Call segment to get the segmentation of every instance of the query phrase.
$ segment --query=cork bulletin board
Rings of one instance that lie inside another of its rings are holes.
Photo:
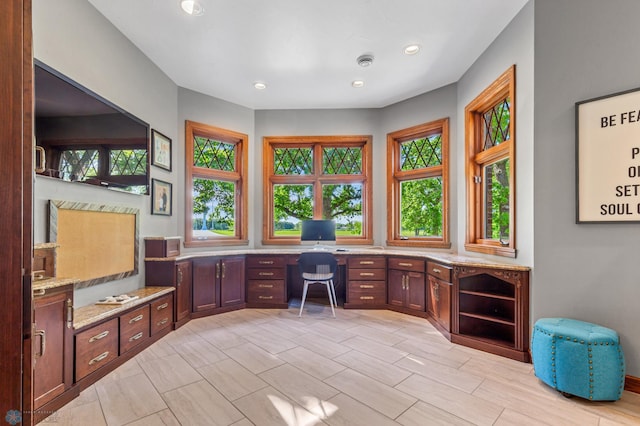
[[[81,288],[138,274],[138,233],[139,209],[93,204],[51,200],[49,206],[49,241],[58,243],[57,256],[57,276],[67,278],[76,278],[82,281],[75,288]]]
[[[577,182],[576,201],[576,223],[605,222],[640,222],[640,88],[576,103],[576,178]]]

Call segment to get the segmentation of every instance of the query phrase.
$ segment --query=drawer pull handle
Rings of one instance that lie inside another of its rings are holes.
[[[374,287],[374,285],[360,285],[360,288],[363,289],[373,289]]]
[[[360,276],[365,277],[363,276],[371,277],[369,276],[374,276],[375,274],[371,272],[362,272],[361,271]]]
[[[106,330],[94,336],[89,339],[89,343],[102,339],[107,336],[108,336],[109,332],[109,330]]]
[[[46,294],[46,289],[35,289],[37,290],[33,290],[33,296],[42,296]]]
[[[272,288],[274,287],[273,284],[259,284],[258,288]]]
[[[143,337],[143,332],[140,332],[129,338],[129,342],[131,342],[139,339]]]
[[[164,318],[164,319],[156,323],[158,324],[155,325],[160,326],[166,324],[168,322],[168,318]]]
[[[259,272],[258,276],[272,276],[275,274],[272,272]]]
[[[398,265],[401,266],[407,267],[411,267],[414,265],[411,263],[403,262],[399,262]]]
[[[374,263],[374,261],[360,261],[359,264],[362,265],[373,265]]]
[[[360,296],[360,299],[363,300],[373,300],[374,298],[374,296]]]
[[[66,302],[67,309],[66,314],[66,325],[68,329],[72,328],[73,324],[73,315],[74,313],[73,302],[69,297]]]
[[[434,268],[431,270],[435,273],[439,273],[438,274],[442,272],[439,268]]]
[[[268,261],[262,260],[258,262],[259,264],[264,265],[270,265],[274,264],[274,261],[270,260]]]
[[[129,324],[132,324],[141,320],[145,317],[143,316],[145,315],[141,314],[129,320]]]
[[[109,353],[109,351],[107,351],[101,354],[89,361],[88,365],[92,365],[103,360],[108,357]]]
[[[160,305],[157,308],[158,311],[162,310],[168,307],[168,303],[164,303]]]
[[[273,299],[273,296],[260,296],[257,298],[264,300],[269,300]]]

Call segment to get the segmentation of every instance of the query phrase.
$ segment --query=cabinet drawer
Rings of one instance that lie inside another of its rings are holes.
[[[350,304],[362,304],[379,305],[383,305],[387,303],[386,290],[384,285],[380,285],[375,287],[374,289],[362,289],[357,287],[356,285],[354,289],[351,285],[348,291],[348,300]]]
[[[75,376],[76,381],[86,376],[112,360],[118,357],[118,318],[114,319],[79,333],[75,337]]]
[[[248,280],[248,292],[247,299],[248,303],[284,303],[286,302],[284,293],[285,285],[284,280]]]
[[[349,281],[356,280],[386,280],[386,269],[353,269],[349,268],[348,277]]]
[[[171,326],[173,321],[173,299],[172,295],[168,295],[157,300],[151,303],[151,315],[150,313],[151,321],[151,336],[162,330]]]
[[[381,268],[386,268],[386,261],[385,257],[361,257],[349,257],[347,262],[349,269],[366,268],[364,269]]]
[[[121,316],[120,317],[120,354],[124,353],[145,340],[149,337],[150,326],[149,311],[149,305],[145,305],[141,307]]]
[[[425,271],[425,261],[423,260],[411,258],[388,258],[388,268],[391,269],[404,270],[408,271],[423,272]]]
[[[370,292],[370,293],[381,292],[386,293],[386,281],[351,281],[348,286],[349,292],[353,292],[357,291],[365,293]]]
[[[248,279],[253,280],[285,280],[285,268],[283,267],[281,268],[251,268],[247,270]]]
[[[451,267],[439,263],[428,261],[427,264],[427,273],[447,282],[451,282]]]
[[[249,256],[247,259],[247,268],[284,268],[286,264],[286,256]]]

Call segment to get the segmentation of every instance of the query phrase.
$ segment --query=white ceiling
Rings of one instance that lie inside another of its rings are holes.
[[[206,12],[200,17],[187,16],[181,9],[178,0],[88,0],[179,86],[255,109],[360,108],[382,107],[457,81],[529,0],[201,0]],[[371,67],[361,68],[355,61],[361,54],[372,54],[375,58]],[[403,47],[414,43],[421,45],[421,51],[415,56],[403,55]],[[259,92],[252,86],[257,80],[266,83],[268,88]],[[364,88],[353,88],[350,83],[357,79],[365,80]]]

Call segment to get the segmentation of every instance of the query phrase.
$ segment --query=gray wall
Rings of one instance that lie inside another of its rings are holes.
[[[616,329],[620,335],[627,362],[627,374],[640,377],[640,330],[638,326],[640,291],[640,224],[575,224],[575,102],[640,87],[640,57],[638,53],[640,3],[636,0],[535,0],[535,185],[534,189],[535,277],[532,296],[532,315],[534,320],[542,317],[565,316],[598,323]]]
[[[33,0],[33,37],[34,57],[143,120],[173,140],[177,140],[177,86],[163,73],[109,22],[85,0]],[[35,183],[34,204],[34,243],[47,242],[47,199],[57,199],[133,207],[140,209],[140,236],[175,235],[177,231],[177,217],[155,216],[150,215],[150,197],[127,194],[81,184],[64,182],[38,176]],[[107,283],[76,291],[75,296],[75,306],[90,304],[104,296],[130,291],[144,285],[144,249],[141,241],[140,274],[124,280]],[[174,183],[176,174],[151,166],[151,177]],[[174,163],[176,147],[174,143]]]

